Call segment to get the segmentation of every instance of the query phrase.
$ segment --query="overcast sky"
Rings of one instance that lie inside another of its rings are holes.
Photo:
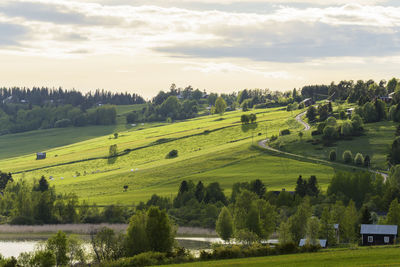
[[[333,0],[314,1],[306,0],[240,1],[236,0],[158,0],[153,1],[129,0],[0,0],[0,86],[42,86],[74,88],[84,91],[100,88],[138,93],[148,98],[175,82],[180,88],[188,85],[209,91],[226,92],[247,88],[269,88],[273,90],[286,90],[300,87],[307,84],[328,83],[345,79],[389,79],[395,76],[400,77],[400,1],[370,0],[359,1]]]

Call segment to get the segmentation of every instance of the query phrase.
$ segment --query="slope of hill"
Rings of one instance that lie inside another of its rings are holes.
[[[1,170],[13,172],[16,179],[24,178],[29,179],[38,178],[42,175],[53,178],[52,184],[61,192],[74,192],[84,199],[101,204],[117,203],[130,204],[134,201],[146,200],[154,193],[166,196],[174,194],[183,179],[201,180],[207,183],[217,181],[221,183],[224,189],[228,192],[234,182],[249,180],[258,178],[263,180],[269,188],[280,189],[284,187],[289,189],[294,187],[295,181],[299,174],[306,176],[316,174],[323,186],[327,183],[333,171],[331,167],[280,158],[266,154],[262,151],[250,148],[251,143],[263,138],[268,130],[268,135],[277,135],[280,129],[290,128],[298,131],[303,127],[293,119],[292,114],[282,109],[275,108],[252,111],[257,114],[257,128],[251,130],[252,126],[243,126],[240,122],[241,111],[229,112],[222,116],[217,115],[200,117],[186,121],[169,124],[139,125],[128,130],[120,132],[118,138],[107,135],[47,150],[48,156],[46,160],[35,160],[35,155],[31,154],[0,160]],[[123,155],[113,159],[107,159],[109,147],[115,143]],[[179,157],[172,159],[166,159],[166,154],[173,149],[178,150]],[[32,138],[32,143],[45,141]],[[126,193],[123,189],[123,185],[129,185]]]

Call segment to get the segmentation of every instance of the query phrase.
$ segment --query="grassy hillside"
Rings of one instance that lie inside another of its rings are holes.
[[[266,109],[247,112],[257,114],[257,128],[244,127],[240,122],[241,111],[229,112],[222,116],[216,115],[199,117],[194,119],[172,123],[148,123],[133,126],[124,124],[123,115],[138,106],[119,107],[118,123],[115,128],[93,127],[54,129],[0,137],[5,150],[0,159],[1,170],[13,172],[16,179],[37,179],[41,176],[54,177],[53,183],[61,192],[75,192],[83,199],[100,204],[120,203],[125,204],[146,200],[154,193],[165,196],[175,195],[182,179],[201,180],[206,183],[218,181],[229,195],[232,183],[260,179],[271,189],[293,189],[298,175],[305,177],[316,175],[322,188],[326,187],[334,171],[333,167],[286,157],[251,147],[266,136],[277,135],[280,130],[289,128],[293,133],[288,137],[282,137],[277,140],[284,143],[283,149],[291,149],[298,153],[311,153],[323,158],[325,153],[305,141],[307,135],[299,142],[297,133],[303,127],[292,118],[302,111],[288,112],[281,108]],[[124,155],[111,159],[107,159],[109,148],[113,144],[117,145],[119,150]],[[35,151],[47,151],[48,157],[44,160],[35,160]],[[178,150],[179,157],[167,160],[166,155],[173,149]],[[116,140],[111,133],[119,131],[119,136]],[[7,153],[16,157],[3,158]],[[126,193],[123,189],[123,185],[129,185]],[[380,128],[371,128],[379,134]],[[384,140],[378,137],[378,142]]]
[[[400,248],[396,247],[391,247],[387,248],[381,247],[376,247],[372,248],[362,248],[354,250],[347,249],[345,250],[331,250],[315,253],[310,253],[287,255],[274,256],[228,260],[212,261],[194,263],[171,265],[167,266],[180,266],[178,267],[191,266],[199,267],[206,266],[269,266],[282,266],[309,267],[330,266],[334,267],[339,266],[343,267],[350,266],[400,266],[400,260],[399,256]]]
[[[139,110],[145,106],[141,104],[135,105],[117,106],[117,125],[99,126],[71,127],[39,130],[15,134],[11,134],[0,136],[0,160],[29,154],[33,154],[37,152],[46,151],[53,148],[65,146],[97,137],[114,134],[114,132],[125,131],[134,128],[130,125],[127,125],[125,115],[134,110]]]
[[[48,159],[35,161],[35,155],[31,153],[16,157],[0,160],[3,171],[11,171],[15,173],[14,178],[36,179],[42,175],[55,177],[53,183],[59,191],[77,193],[81,198],[101,204],[106,204],[119,202],[125,204],[148,199],[154,193],[166,196],[175,194],[180,182],[184,179],[201,180],[207,183],[215,181],[220,182],[228,194],[233,182],[250,180],[258,178],[264,181],[270,189],[293,188],[295,181],[300,173],[304,176],[317,175],[322,185],[325,186],[334,170],[330,167],[277,157],[250,147],[252,143],[264,138],[267,130],[269,135],[277,134],[280,129],[290,128],[294,130],[300,130],[301,126],[293,120],[292,113],[277,108],[254,111],[258,117],[258,127],[254,130],[241,126],[240,117],[243,113],[239,111],[228,113],[222,116],[217,115],[201,117],[186,121],[169,124],[144,124],[119,132],[119,136],[116,140],[110,134],[71,144],[46,150]],[[106,159],[111,144],[117,144],[120,152],[130,148],[131,152],[112,160]],[[174,159],[164,158],[171,149],[177,149],[180,155]],[[51,143],[34,134],[30,138],[31,143]],[[123,192],[123,185],[129,185],[128,192]],[[84,127],[79,131],[82,136]],[[24,137],[29,141],[29,134]]]

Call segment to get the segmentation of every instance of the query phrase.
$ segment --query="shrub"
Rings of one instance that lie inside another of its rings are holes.
[[[272,135],[270,139],[272,141],[277,140],[278,136],[276,135]]]
[[[203,260],[208,260],[212,259],[212,254],[204,250],[201,250],[200,253],[200,259]]]
[[[267,108],[267,104],[265,103],[260,103],[262,104],[258,104],[254,105],[254,108],[257,109],[262,109]]]
[[[52,252],[48,250],[43,250],[45,251],[39,251],[35,252],[30,261],[30,264],[33,266],[39,266],[48,267],[55,266],[56,264],[56,257]]]
[[[315,130],[311,132],[312,137],[313,136],[319,135],[322,133],[317,130]]]
[[[174,149],[175,150],[171,150],[167,155],[166,158],[174,158],[178,156],[178,151]]]
[[[317,131],[321,134],[322,134],[324,129],[326,125],[326,123],[324,122],[320,122],[322,123],[318,123],[317,127]]]
[[[341,135],[346,136],[351,136],[353,133],[353,127],[351,123],[346,121],[347,122],[344,122],[341,126]]]
[[[67,119],[62,119],[57,121],[56,121],[54,125],[55,128],[62,128],[67,127],[71,125],[71,120]]]
[[[289,129],[285,129],[281,131],[280,132],[281,137],[282,136],[286,135],[290,135],[290,133],[291,133]]]
[[[228,247],[220,246],[214,249],[213,254],[213,258],[218,259],[223,259],[238,258],[243,257],[242,250],[239,246],[235,245],[231,246],[233,247]]]
[[[253,114],[253,113],[249,115],[249,118],[251,123],[255,123],[257,119],[257,118],[256,114]]]
[[[364,158],[362,154],[361,153],[357,153],[354,159],[354,161],[356,165],[361,165],[359,166],[363,165],[364,161]]]
[[[242,124],[246,124],[249,123],[250,119],[250,117],[248,115],[244,114],[241,116],[241,120]]]
[[[23,216],[16,216],[18,217],[14,217],[10,222],[11,225],[33,225],[35,224],[35,220],[31,217]]]
[[[366,155],[364,159],[364,165],[365,167],[369,167],[370,165],[370,156],[368,155]]]
[[[321,248],[322,247],[318,244],[319,245],[306,244],[300,248],[300,251],[303,252],[316,252],[320,250]]]
[[[352,116],[352,120],[351,121],[354,131],[361,131],[363,128],[363,122],[361,117],[357,114],[356,114]]]
[[[335,127],[333,126],[326,126],[323,131],[323,138],[327,140],[334,140],[338,137],[338,133]]]
[[[329,154],[329,160],[331,161],[335,161],[336,159],[336,151],[335,150],[331,150]]]
[[[276,247],[277,251],[279,251],[279,254],[288,254],[295,253],[299,250],[298,249],[297,245],[293,242],[288,242],[290,243],[280,244]]]
[[[330,117],[326,120],[326,124],[330,126],[336,126],[337,122],[335,117]]]
[[[122,258],[116,261],[108,262],[105,263],[100,266],[115,267],[126,267],[143,266],[147,266],[164,264],[168,263],[167,260],[166,255],[165,253],[155,252],[145,252],[132,257],[126,258]]]
[[[351,151],[347,150],[345,152],[344,150],[342,157],[344,162],[348,164],[351,163],[352,163],[353,159],[353,157]]]

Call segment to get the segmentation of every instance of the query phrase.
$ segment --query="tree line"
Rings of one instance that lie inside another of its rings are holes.
[[[18,104],[0,104],[0,135],[12,133],[24,132],[38,129],[61,128],[71,126],[80,127],[90,125],[108,125],[115,124],[117,113],[115,107],[109,105],[99,106],[86,110],[70,105],[60,105],[58,106],[50,104],[42,107],[38,106],[29,107],[29,106]]]
[[[132,94],[127,92],[123,93],[107,91],[98,89],[93,92],[89,92],[85,94],[76,90],[67,90],[60,87],[58,88],[37,87],[29,88],[21,87],[4,88],[0,88],[0,102],[5,103],[13,103],[15,104],[20,103],[28,105],[32,105],[41,106],[50,103],[61,105],[65,105],[69,104],[73,106],[81,106],[85,109],[92,107],[99,104],[123,105],[142,104],[146,101],[139,95],[134,93]]]

